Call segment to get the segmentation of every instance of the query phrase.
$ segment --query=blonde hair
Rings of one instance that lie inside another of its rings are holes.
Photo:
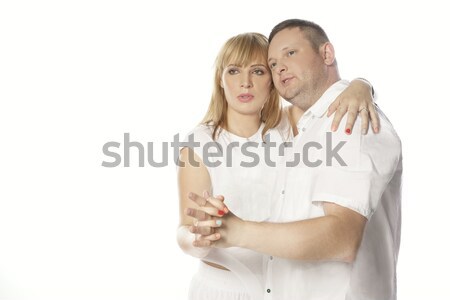
[[[213,134],[213,139],[216,139],[219,133],[218,131],[219,127],[227,128],[227,120],[226,116],[228,107],[223,88],[221,86],[221,77],[223,72],[227,65],[231,63],[238,65],[245,66],[257,60],[262,60],[266,65],[268,50],[268,40],[264,35],[257,33],[244,33],[233,37],[228,40],[221,49],[215,61],[215,70],[213,88],[211,99],[208,110],[201,123],[212,125],[214,127]],[[281,101],[277,91],[272,82],[269,98],[266,102],[261,112],[261,121],[265,123],[262,133],[263,138],[268,130],[277,126],[281,119]]]

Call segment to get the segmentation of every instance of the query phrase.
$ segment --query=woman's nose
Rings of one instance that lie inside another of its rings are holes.
[[[244,77],[241,83],[241,87],[244,88],[248,88],[252,87],[252,83],[250,78],[247,76],[245,77]]]

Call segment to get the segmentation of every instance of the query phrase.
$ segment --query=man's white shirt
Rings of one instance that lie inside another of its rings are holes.
[[[292,147],[286,147],[285,162],[288,166],[279,178],[278,197],[273,201],[271,222],[283,222],[296,221],[324,216],[322,202],[332,202],[356,211],[368,219],[362,242],[355,261],[351,263],[334,261],[312,262],[305,262],[269,256],[264,256],[264,299],[284,300],[299,299],[356,299],[391,300],[396,299],[396,267],[400,241],[402,156],[400,140],[389,121],[380,110],[380,133],[374,134],[370,128],[367,135],[361,135],[361,122],[358,117],[351,135],[344,134],[345,121],[335,133],[330,132],[333,117],[326,117],[328,107],[349,84],[347,81],[341,80],[332,85],[323,95],[302,117],[297,124],[299,134],[294,138]]]

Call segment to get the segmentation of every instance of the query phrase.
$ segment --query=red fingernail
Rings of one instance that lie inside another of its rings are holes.
[[[351,134],[351,130],[352,129],[348,128],[344,131],[348,134]]]
[[[226,213],[222,210],[218,210],[218,214],[222,216],[223,215]]]

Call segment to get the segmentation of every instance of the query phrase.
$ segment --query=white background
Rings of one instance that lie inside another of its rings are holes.
[[[448,37],[449,19],[443,1],[257,1],[153,1],[96,1],[1,1],[0,9],[0,299],[185,299],[190,278],[196,267],[196,261],[182,253],[177,247],[175,236],[178,219],[178,198],[174,163],[164,168],[138,167],[135,151],[131,167],[103,168],[102,145],[110,140],[122,143],[127,131],[135,142],[154,142],[156,159],[161,158],[161,142],[170,142],[178,132],[182,137],[201,120],[210,99],[214,58],[223,42],[234,34],[251,31],[268,34],[273,26],[286,18],[303,18],[317,22],[326,30],[336,49],[342,78],[366,77],[373,83],[379,95],[378,103],[391,120],[402,139],[404,156],[403,223],[402,241],[398,267],[398,299],[443,299],[450,294],[447,274],[449,269],[448,220],[448,149],[449,97],[447,92],[450,48]]]

